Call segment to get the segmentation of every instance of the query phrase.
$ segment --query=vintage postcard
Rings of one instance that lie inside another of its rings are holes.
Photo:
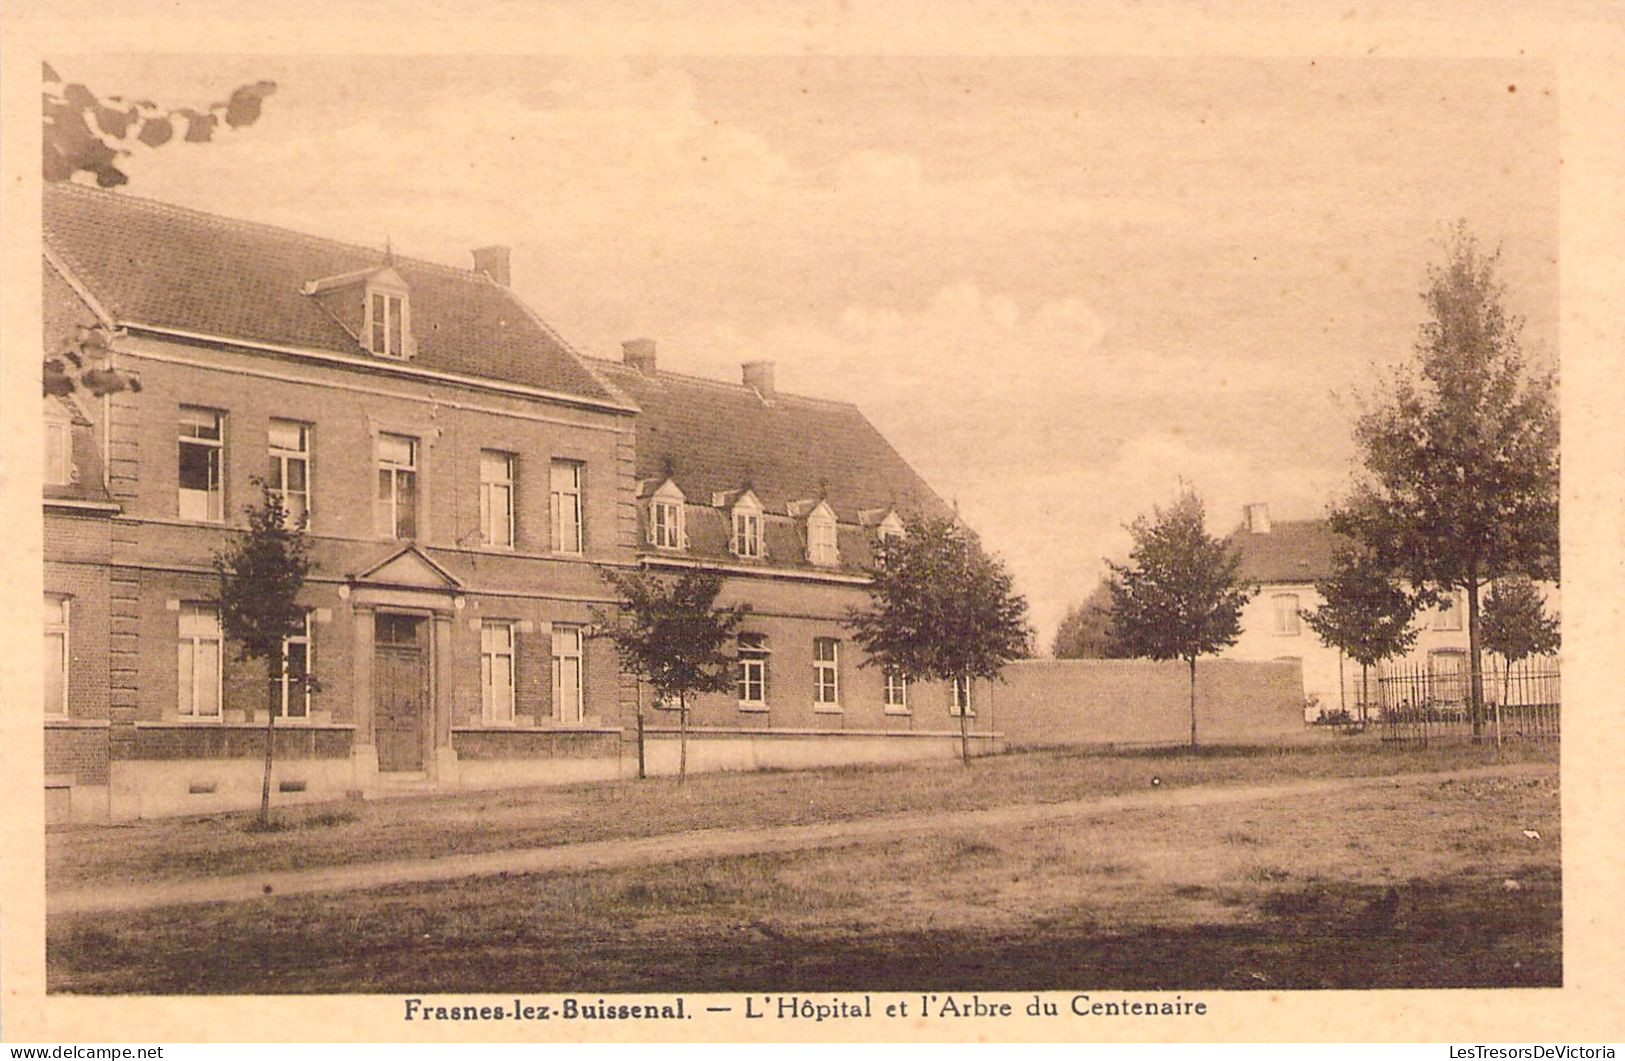
[[[1620,612],[1619,8],[1456,4],[1415,11],[1093,5],[729,8],[657,24],[638,12],[491,4],[431,16],[403,6],[21,5],[5,11],[5,521],[10,536],[5,711],[4,983],[0,1031],[9,1041],[769,1039],[1362,1039],[1579,1042],[1620,1038],[1618,712]]]

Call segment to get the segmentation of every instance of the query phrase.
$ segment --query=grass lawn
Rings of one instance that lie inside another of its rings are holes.
[[[1508,745],[1498,758],[1494,747],[1457,744],[1403,752],[1386,750],[1373,740],[1327,736],[1323,742],[1288,748],[1212,748],[1193,758],[1180,749],[1107,753],[1074,750],[1023,752],[978,759],[968,771],[956,761],[807,771],[694,775],[681,785],[669,778],[288,808],[275,811],[286,830],[269,833],[250,832],[251,813],[52,829],[46,836],[47,886],[78,887],[409,858],[441,857],[516,848],[651,836],[696,829],[807,824],[918,810],[970,810],[1015,804],[1055,802],[1144,790],[1153,774],[1166,786],[1249,784],[1304,778],[1383,775],[1447,769],[1505,761],[1556,761],[1557,749],[1549,745]]]
[[[1555,759],[1549,773],[1407,785],[1312,802],[1264,799],[1237,804],[1137,810],[983,834],[953,827],[902,841],[586,872],[502,877],[52,920],[47,931],[50,989],[89,992],[570,992],[1107,988],[1248,989],[1561,985],[1560,818]],[[1402,757],[1351,749],[1258,756],[1013,756],[964,771],[956,766],[694,779],[689,785],[602,786],[601,800],[664,810],[658,822],[737,824],[784,821],[752,803],[776,793],[811,800],[806,820],[840,816],[814,795],[820,783],[871,799],[870,811],[907,809],[935,793],[940,805],[983,806],[1141,787],[1153,771],[1171,784],[1255,782],[1292,777],[1445,768],[1477,761],[1480,752],[1459,747]],[[356,822],[257,837],[213,822],[215,836],[326,846],[329,837],[377,822],[369,806]],[[616,817],[584,789],[527,796]],[[505,796],[487,800],[510,825],[521,816]],[[196,823],[163,823],[159,835],[183,836]],[[143,825],[131,857],[152,854]],[[657,832],[654,822],[622,822],[633,833]],[[1028,786],[1019,795],[998,793],[1000,782]],[[732,794],[732,816],[714,802]],[[424,815],[421,805],[389,808]]]

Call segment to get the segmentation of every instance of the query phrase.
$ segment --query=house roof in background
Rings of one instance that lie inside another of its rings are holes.
[[[119,323],[198,333],[251,344],[262,343],[351,356],[360,364],[380,364],[317,298],[303,293],[304,285],[327,278],[363,273],[386,264],[386,252],[70,183],[46,185],[44,197],[44,232],[47,245]],[[509,290],[479,273],[394,255],[391,263],[409,287],[416,353],[411,366],[511,383],[601,403],[623,404],[583,363],[577,354]]]
[[[879,508],[932,516],[948,515],[948,506],[882,436],[855,405],[776,392],[768,402],[751,387],[660,371],[648,374],[618,361],[592,360],[592,366],[637,403],[637,477],[662,482],[669,474],[692,504],[750,487],[770,513],[786,514],[789,503],[821,498],[829,502],[841,522],[857,524],[861,510]]]
[[[1250,583],[1295,583],[1310,582],[1330,575],[1337,548],[1347,544],[1348,540],[1332,531],[1326,520],[1273,521],[1270,531],[1256,534],[1242,525],[1226,539],[1241,555],[1237,578]]]

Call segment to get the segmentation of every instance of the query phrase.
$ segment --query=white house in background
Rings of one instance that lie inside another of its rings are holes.
[[[1245,507],[1243,524],[1227,539],[1241,556],[1238,579],[1259,589],[1242,612],[1242,632],[1237,642],[1223,654],[1230,658],[1252,660],[1293,660],[1302,663],[1306,722],[1343,709],[1356,719],[1360,717],[1360,666],[1340,651],[1324,644],[1299,614],[1324,603],[1313,584],[1329,575],[1341,539],[1324,520],[1271,521],[1267,505],[1259,502]],[[1409,665],[1424,664],[1443,683],[1467,672],[1468,639],[1465,602],[1459,589],[1439,605],[1425,610],[1417,617],[1418,638],[1403,662]],[[1557,610],[1555,586],[1545,586],[1549,609]],[[1376,700],[1375,672],[1369,698]]]

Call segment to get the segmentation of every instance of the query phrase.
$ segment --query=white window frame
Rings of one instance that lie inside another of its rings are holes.
[[[380,432],[376,439],[375,466],[375,532],[388,540],[414,540],[420,537],[420,526],[422,487],[421,477],[422,451],[421,440],[414,436],[392,432]],[[410,475],[412,483],[411,515],[412,533],[408,538],[401,535],[401,484],[403,475]],[[408,463],[402,463],[385,457],[383,450],[386,439],[408,443]],[[389,497],[385,498],[376,496],[376,475],[387,471],[390,475]],[[380,525],[387,514],[388,530]]]
[[[207,407],[181,405],[177,432],[177,514],[179,519],[192,522],[220,523],[225,521],[225,447],[227,415],[224,411]],[[208,451],[209,485],[205,490],[188,489],[181,484],[180,467],[181,455],[188,446]],[[196,429],[205,429],[202,424],[189,422],[189,416],[214,419],[214,438],[195,433]],[[193,514],[188,510],[196,507],[197,501],[187,501],[192,495],[201,495],[202,516]]]
[[[950,717],[976,717],[974,698],[974,679],[967,677],[955,677],[950,680]]]
[[[189,644],[191,651],[191,688],[185,689],[177,688],[177,713],[180,718],[204,721],[219,721],[223,719],[223,684],[224,638],[218,608],[208,603],[182,601],[180,605],[177,629],[177,655],[181,644]],[[212,643],[215,662],[215,713],[206,715],[198,712],[198,662],[203,646]],[[200,619],[206,615],[213,617],[215,629],[213,636],[194,633],[189,635],[184,632],[189,612]],[[181,697],[185,697],[184,708]]]
[[[584,554],[585,537],[583,496],[586,465],[583,461],[556,457],[550,464],[550,507],[552,519],[552,551],[558,554],[579,556]],[[570,472],[570,480],[561,484],[560,478],[561,472]]]
[[[47,412],[45,423],[43,481],[45,485],[59,486],[70,485],[78,480],[72,454],[72,421],[66,415],[55,410]]]
[[[376,355],[398,360],[407,360],[410,356],[410,309],[406,293],[393,287],[369,286],[366,290],[365,320],[363,325],[367,349]],[[380,321],[377,311],[381,303],[384,313]]]
[[[1300,636],[1302,626],[1299,611],[1301,607],[1301,596],[1296,593],[1277,593],[1272,595],[1274,635],[1285,637]],[[1292,602],[1288,611],[1283,604],[1288,601]]]
[[[488,723],[513,723],[516,713],[517,657],[517,624],[510,620],[485,620],[480,623],[481,681],[482,719]],[[499,686],[495,680],[497,660],[506,660],[506,686]],[[501,641],[491,635],[502,635]]]
[[[1464,599],[1460,590],[1452,589],[1442,593],[1440,603],[1435,606],[1431,628],[1435,632],[1460,633],[1463,629]]]
[[[512,550],[515,546],[515,481],[516,455],[505,451],[482,449],[479,454],[480,474],[480,529],[482,542],[486,547]],[[500,463],[500,469],[494,470],[492,466]]]
[[[886,714],[903,715],[911,714],[908,698],[908,680],[898,672],[888,669],[883,672],[883,706]]]
[[[300,496],[308,530],[311,515],[311,502],[312,482],[311,473],[312,427],[309,423],[285,418],[270,418],[267,444],[273,482],[281,482],[281,487],[272,487],[273,491],[281,496],[288,511],[288,526],[293,527],[298,525],[297,515],[288,503],[289,496]],[[299,448],[295,449],[277,445],[272,439],[272,433],[278,425],[292,427],[298,432]],[[296,490],[288,486],[290,465],[302,465],[304,489]]]
[[[683,548],[684,530],[684,504],[678,501],[656,497],[651,500],[649,533],[650,543],[657,548],[674,550]]]
[[[839,562],[838,524],[833,514],[822,506],[810,513],[807,520],[808,536],[808,560],[815,565],[824,566],[836,566]]]
[[[828,637],[816,637],[813,642],[813,710],[823,712],[841,712],[839,661],[840,651],[840,639]],[[827,647],[828,657],[821,655]]]
[[[567,724],[579,724],[585,719],[585,660],[583,627],[571,624],[552,624],[553,715],[557,721]],[[565,660],[574,660],[576,678],[573,703],[564,703],[563,686],[564,664]]]
[[[762,559],[764,552],[764,516],[760,503],[756,501],[753,495],[747,494],[734,504],[731,515],[730,549],[735,556],[745,559]]]
[[[736,691],[739,709],[747,711],[765,711],[768,707],[767,695],[770,652],[766,634],[742,633],[737,637],[736,648],[737,663],[736,672]],[[756,695],[751,697],[753,686]]]
[[[59,705],[43,704],[45,717],[60,718],[69,716],[69,707],[71,660],[71,611],[72,599],[68,595],[47,592],[44,596],[47,606],[43,632],[44,638],[60,637],[57,664],[60,670],[61,696]],[[53,606],[60,617],[52,618],[51,612]],[[49,653],[45,662],[50,663]]]
[[[279,691],[278,718],[285,721],[308,721],[311,713],[312,699],[309,681],[298,681],[289,674],[290,647],[295,644],[303,644],[305,660],[304,676],[307,680],[315,669],[313,614],[307,609],[304,618],[304,628],[302,633],[283,639],[281,652],[282,660],[282,672],[279,678]],[[291,714],[290,710],[297,703],[299,707],[299,714]]]

